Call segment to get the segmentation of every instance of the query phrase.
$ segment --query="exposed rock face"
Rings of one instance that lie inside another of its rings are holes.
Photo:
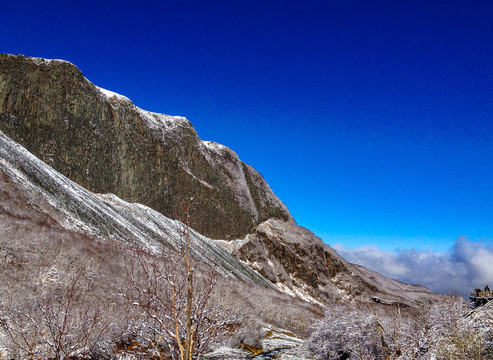
[[[0,129],[41,159],[72,180],[91,191],[101,193],[113,193],[126,201],[143,203],[171,218],[176,218],[181,199],[193,195],[199,202],[192,215],[194,229],[205,235],[222,239],[243,237],[258,224],[270,218],[290,219],[289,212],[279,199],[275,196],[260,174],[251,167],[241,162],[233,151],[218,144],[201,141],[191,123],[185,118],[147,112],[133,105],[129,99],[97,87],[85,79],[77,67],[68,62],[2,54],[0,58]]]
[[[470,300],[473,304],[474,308],[475,307],[483,306],[489,302],[493,301],[493,291],[490,290],[489,285],[486,285],[485,289],[483,290],[479,289],[475,289],[470,295]]]
[[[24,148],[7,137],[0,130],[0,273],[2,277],[0,284],[0,306],[7,304],[21,305],[34,304],[48,287],[61,287],[77,269],[84,268],[90,281],[87,291],[103,304],[115,304],[125,286],[126,272],[125,267],[127,250],[137,245],[152,250],[176,245],[181,238],[179,221],[170,219],[144,205],[126,202],[111,194],[104,195],[92,193],[71,181],[35,157]],[[276,290],[274,285],[231,255],[215,242],[191,230],[192,253],[207,263],[212,263],[220,275],[211,302],[223,304],[237,313],[244,313],[265,322],[265,326],[272,328],[271,322],[285,324],[292,331],[306,327],[322,315],[317,309],[303,301],[291,297]],[[266,333],[262,345],[265,351],[297,346],[302,340],[277,342],[277,335]],[[128,316],[125,306],[117,306],[112,314],[111,320],[117,334],[125,329]],[[0,359],[11,359],[8,337],[0,326]],[[227,359],[233,359],[229,354],[238,353],[241,359],[251,359],[247,351],[229,348],[225,350]],[[112,335],[103,340],[111,343],[120,340]]]
[[[245,239],[223,243],[224,246],[274,284],[282,291],[316,304],[327,304],[335,301],[356,299],[363,300],[378,299],[380,303],[390,304],[397,303],[407,306],[418,306],[429,302],[440,297],[421,286],[405,284],[369,270],[363,267],[349,263],[339,256],[334,250],[324,243],[310,231],[297,225],[292,221],[284,221],[272,219],[259,225],[256,229],[255,233],[247,235]]]

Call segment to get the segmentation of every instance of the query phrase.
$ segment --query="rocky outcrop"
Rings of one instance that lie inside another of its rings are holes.
[[[225,242],[220,243],[226,248],[251,267],[273,283],[280,290],[293,296],[315,304],[327,304],[332,302],[343,301],[380,299],[379,303],[390,304],[397,304],[414,307],[419,306],[439,298],[440,296],[421,286],[405,284],[391,279],[360,266],[349,263],[342,258],[329,246],[325,244],[309,230],[299,226],[293,221],[285,221],[270,219],[257,227],[255,232],[240,240]]]
[[[486,285],[485,289],[483,290],[479,289],[475,289],[470,295],[470,300],[473,306],[476,307],[482,306],[488,303],[489,302],[493,301],[493,291],[490,290],[489,285]]]
[[[243,237],[257,225],[270,218],[290,219],[290,215],[287,209],[275,195],[257,171],[240,161],[234,151],[215,143],[201,141],[192,125],[186,118],[153,113],[140,109],[125,97],[97,87],[86,79],[77,67],[68,62],[2,54],[0,58],[0,129],[35,155],[72,180],[90,191],[100,193],[112,193],[127,201],[142,203],[171,218],[179,218],[180,201],[190,196],[196,197],[197,204],[192,213],[193,227],[201,233],[210,237],[223,239]]]
[[[304,341],[292,332],[277,328],[264,324],[264,327],[258,331],[250,329],[244,329],[235,335],[236,339],[231,342],[239,341],[239,346],[232,347],[226,346],[219,347],[212,352],[206,354],[204,358],[210,360],[241,360],[262,359],[266,360],[270,359],[289,360],[294,360],[307,359],[306,355],[302,348]],[[256,335],[256,339],[252,339],[252,332]]]

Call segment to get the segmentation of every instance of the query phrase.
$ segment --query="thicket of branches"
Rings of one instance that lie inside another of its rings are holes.
[[[0,325],[10,342],[11,356],[17,358],[50,359],[87,358],[104,355],[108,350],[104,347],[103,341],[110,330],[112,323],[111,312],[108,304],[102,303],[92,296],[89,290],[90,283],[83,270],[79,270],[68,279],[67,284],[49,284],[34,302],[26,303],[19,299],[11,299],[10,304],[4,304],[0,310]]]
[[[308,343],[308,350],[318,359],[422,359],[493,359],[493,309],[490,307],[482,309],[480,314],[476,311],[471,311],[463,299],[449,296],[446,300],[429,306],[420,314],[403,314],[398,307],[380,314],[375,308],[339,304],[329,308],[324,319],[316,327]]]
[[[172,249],[163,246],[159,251],[152,253],[142,249],[122,250],[125,255],[119,254],[126,261],[121,283],[107,283],[101,276],[98,280],[98,292],[94,291],[90,273],[80,269],[71,276],[52,279],[41,287],[43,293],[34,293],[25,301],[13,293],[10,299],[0,304],[0,331],[5,337],[0,342],[7,342],[8,358],[55,359],[109,359],[117,356],[132,355],[138,358],[171,359],[189,360],[200,359],[212,341],[230,331],[233,325],[228,312],[210,302],[211,297],[219,276],[216,270],[191,256],[188,208],[184,208],[186,212],[185,222],[182,226],[182,236],[176,248]]]
[[[192,260],[186,253],[165,251],[158,255],[148,253],[141,250],[135,250],[127,262],[126,271],[131,284],[127,290],[123,293],[125,298],[131,303],[137,315],[130,330],[140,342],[139,346],[126,351],[148,357],[161,358],[165,355],[172,359],[187,360],[201,358],[212,341],[228,333],[234,324],[227,310],[209,302],[213,290],[217,281],[217,274],[214,270],[204,267],[197,271],[200,264]]]

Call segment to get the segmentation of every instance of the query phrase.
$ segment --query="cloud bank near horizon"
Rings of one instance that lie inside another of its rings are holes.
[[[406,250],[398,250],[394,252],[381,250],[377,245],[367,245],[352,249],[348,249],[338,242],[332,246],[339,254],[349,262],[361,265],[394,279],[408,283],[423,285],[435,292],[446,294],[452,292],[460,293],[467,298],[472,290],[476,288],[483,288],[488,284],[493,286],[493,241],[477,242],[470,241],[467,237],[463,236],[456,240],[455,244],[448,252],[441,252],[423,251],[414,249]]]

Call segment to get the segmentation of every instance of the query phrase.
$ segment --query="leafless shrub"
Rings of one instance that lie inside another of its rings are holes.
[[[275,290],[243,282],[233,281],[228,281],[228,279],[223,279],[217,285],[213,293],[211,298],[214,303],[221,303],[231,311],[239,324],[239,328],[252,326],[252,321],[265,324],[287,330],[296,334],[302,337],[307,337],[310,329],[314,322],[322,318],[324,313],[323,309]]]
[[[472,313],[463,299],[456,297],[451,297],[446,301],[432,306],[424,315],[421,320],[424,324],[421,337],[427,340],[426,347],[435,358],[441,360],[449,359],[453,360],[466,359],[490,359],[492,355],[492,347],[488,340],[489,335],[493,329],[493,323],[487,321],[488,318],[492,318],[493,308],[485,308],[480,317],[475,319]]]
[[[8,340],[14,356],[20,358],[49,359],[88,359],[97,348],[102,351],[101,347],[97,346],[109,329],[110,323],[105,315],[106,305],[91,297],[87,291],[88,281],[83,272],[78,270],[71,278],[65,287],[55,283],[50,285],[38,299],[31,304],[15,301],[16,305],[10,304],[3,305],[0,315],[0,325]]]
[[[397,308],[381,313],[370,307],[360,307],[353,305],[334,305],[327,310],[325,318],[320,322],[314,331],[307,345],[310,352],[319,359],[475,359],[488,359],[491,354],[491,349],[487,341],[488,330],[482,331],[477,321],[472,320],[465,302],[458,298],[450,297],[445,300],[428,307],[418,316],[405,315]]]
[[[312,335],[308,347],[310,351],[320,359],[346,359],[350,358],[361,359],[374,359],[379,358],[382,354],[382,341],[378,333],[378,325],[377,320],[374,314],[362,311],[356,308],[338,304],[326,310],[326,315]]]
[[[176,249],[161,249],[157,255],[140,249],[131,250],[126,259],[126,272],[130,286],[121,293],[133,306],[140,318],[134,328],[134,332],[140,343],[132,352],[160,358],[166,355],[174,359],[187,360],[201,358],[212,341],[230,331],[234,325],[223,308],[209,302],[213,290],[218,280],[218,273],[198,259],[192,258],[190,250],[190,236],[188,222],[183,227],[182,244]]]

